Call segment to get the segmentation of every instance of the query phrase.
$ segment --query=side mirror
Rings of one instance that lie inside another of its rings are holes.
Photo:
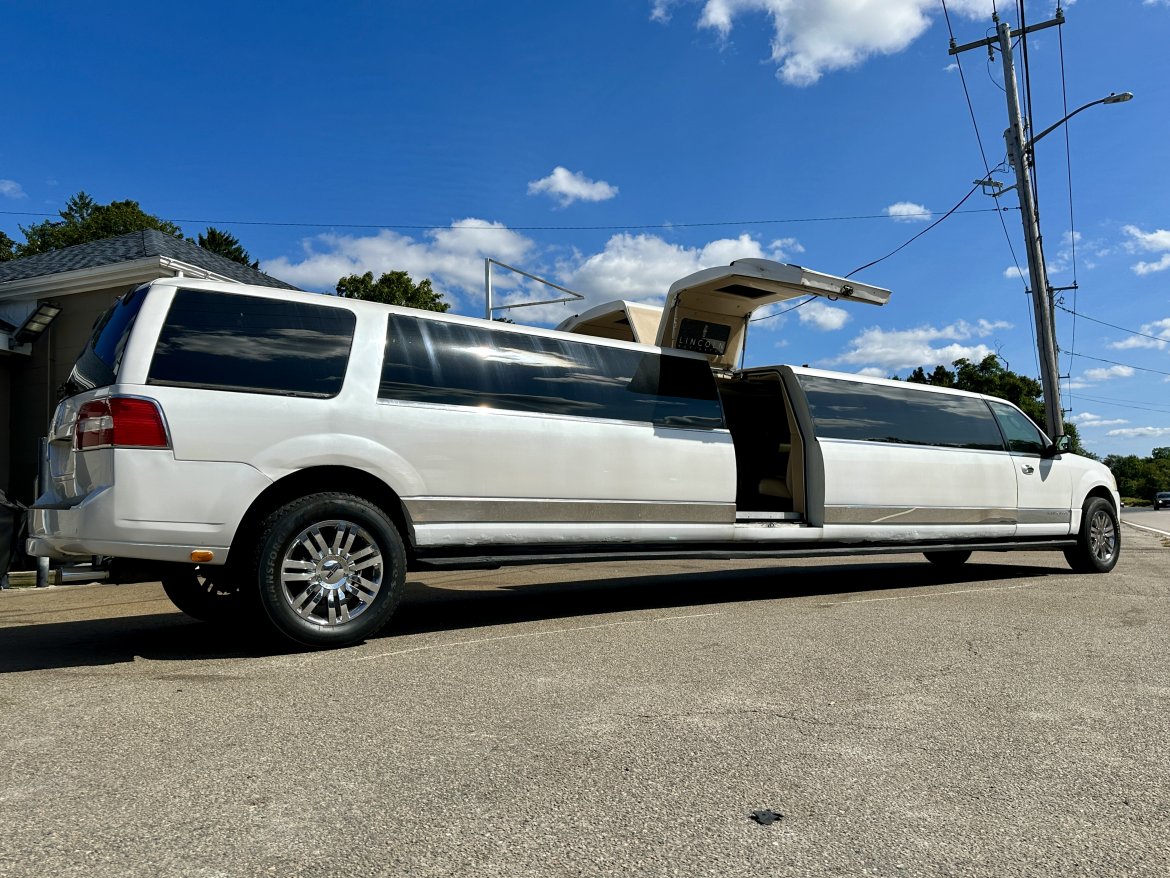
[[[1071,438],[1067,435],[1060,435],[1055,442],[1045,448],[1042,457],[1047,458],[1051,458],[1068,451],[1071,447]]]

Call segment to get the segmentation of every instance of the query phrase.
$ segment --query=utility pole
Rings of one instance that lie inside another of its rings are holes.
[[[1059,5],[1052,20],[1015,30],[995,16],[997,36],[957,47],[952,39],[949,54],[954,55],[974,48],[987,47],[990,54],[998,44],[1004,69],[1004,85],[1007,98],[1009,127],[1004,133],[1009,161],[1015,169],[1018,195],[1024,232],[1037,339],[1047,432],[1054,441],[1064,433],[1063,412],[1061,407],[1053,299],[1047,276],[1034,191],[1029,170],[1033,162],[1031,145],[1027,140],[1020,106],[1011,41],[1015,37],[1064,23],[1064,14]]]

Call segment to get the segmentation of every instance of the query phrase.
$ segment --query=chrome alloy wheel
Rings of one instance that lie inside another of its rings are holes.
[[[1102,563],[1108,563],[1112,558],[1116,550],[1117,542],[1116,528],[1112,519],[1105,511],[1098,509],[1092,517],[1090,522],[1089,539],[1089,548],[1095,558]]]
[[[316,523],[302,531],[289,543],[280,563],[280,583],[285,600],[299,617],[317,626],[335,628],[349,623],[369,608],[383,585],[384,562],[381,549],[367,531],[355,523],[342,520],[331,520]]]

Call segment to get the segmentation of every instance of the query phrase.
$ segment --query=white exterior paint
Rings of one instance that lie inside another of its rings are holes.
[[[266,489],[314,468],[333,467],[371,477],[399,499],[414,549],[469,546],[549,546],[598,543],[627,545],[721,543],[744,545],[899,544],[1075,534],[1086,495],[1097,489],[1119,504],[1112,477],[1103,465],[1067,454],[1037,460],[1008,453],[820,439],[804,424],[804,481],[808,486],[808,517],[753,521],[750,507],[736,523],[737,462],[732,433],[724,429],[665,428],[646,423],[378,399],[388,313],[418,317],[420,312],[309,294],[204,281],[183,281],[184,287],[348,309],[357,319],[349,366],[341,392],[331,400],[147,384],[150,362],[175,289],[174,280],[154,283],[134,323],[115,384],[65,400],[56,413],[50,451],[52,485],[39,500],[32,519],[31,552],[60,556],[93,554],[182,562],[195,550],[210,550],[222,564],[248,511]],[[155,399],[165,416],[171,448],[71,450],[74,420],[82,402],[108,395]],[[425,318],[538,337],[564,334],[432,313]],[[1021,508],[1068,513],[1062,521],[1033,524],[1017,522]],[[606,339],[587,340],[606,349],[661,353],[659,348]],[[840,379],[878,385],[892,382],[839,374]],[[789,399],[800,408],[796,382],[784,383]],[[959,393],[937,388],[922,388],[922,393]]]

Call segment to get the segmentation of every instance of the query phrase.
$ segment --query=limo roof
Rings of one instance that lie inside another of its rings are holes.
[[[993,400],[1011,403],[998,397],[951,387],[945,387],[891,379],[881,378],[861,374],[819,369],[805,366],[790,366],[791,371],[797,375],[807,375],[840,380],[847,380],[870,385],[909,388],[926,392]],[[758,367],[747,371],[767,371],[769,367]]]

